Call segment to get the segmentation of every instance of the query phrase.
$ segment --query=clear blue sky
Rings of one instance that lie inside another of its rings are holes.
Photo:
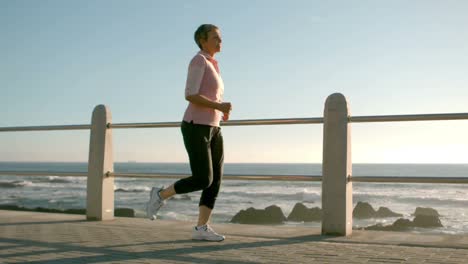
[[[105,104],[111,108],[114,123],[180,121],[187,104],[183,96],[188,63],[197,50],[192,34],[202,22],[219,25],[223,36],[223,51],[217,56],[225,84],[225,99],[233,103],[232,119],[250,119],[300,117],[322,117],[325,98],[335,92],[343,93],[348,99],[352,115],[375,115],[468,112],[468,1],[416,1],[109,1],[16,1],[2,0],[0,4],[0,104],[2,108],[0,126],[89,124],[94,105]],[[468,121],[444,121],[439,122],[382,123],[352,124],[353,162],[386,163],[468,163]],[[226,162],[322,162],[322,124],[283,126],[224,127],[223,131],[225,139]],[[0,161],[87,161],[89,131],[0,133]],[[179,128],[114,130],[115,161],[174,162],[188,162]]]

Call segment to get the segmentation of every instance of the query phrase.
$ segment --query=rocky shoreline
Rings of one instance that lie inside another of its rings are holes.
[[[86,209],[66,209],[64,210],[48,208],[38,207],[34,208],[30,208],[14,205],[0,205],[0,210],[4,210],[25,211],[31,211],[38,212],[55,213],[74,214],[78,214],[85,215],[86,213]],[[135,212],[133,209],[129,208],[116,208],[114,211],[114,216],[121,217],[135,217]]]
[[[386,225],[378,224],[365,227],[359,227],[354,229],[364,230],[401,231],[409,231],[415,228],[434,228],[443,227],[438,211],[432,208],[427,208],[417,207],[412,215],[413,219],[402,218],[403,214],[397,213],[385,207],[379,207],[377,211],[368,202],[358,202],[353,210],[353,218],[357,219],[388,218],[400,217],[395,222],[390,225]],[[236,214],[232,218],[230,222],[240,224],[277,225],[285,224],[286,221],[299,222],[320,222],[322,219],[322,209],[318,207],[309,208],[302,203],[296,203],[289,216],[285,216],[281,208],[275,205],[268,206],[264,209],[256,209],[252,207],[245,210],[241,210]],[[86,215],[86,209],[66,209],[64,210],[40,207],[30,208],[14,205],[6,204],[8,205],[0,205],[0,210],[28,211],[54,213],[77,214]],[[115,208],[114,215],[118,217],[135,217],[136,211],[130,208]]]
[[[264,209],[249,208],[238,212],[231,220],[232,223],[245,224],[284,224],[285,221],[306,222],[320,222],[322,219],[322,210],[318,207],[309,208],[301,203],[296,203],[288,217],[285,216],[280,207],[273,205],[269,206]],[[439,219],[440,215],[434,208],[427,208],[417,207],[412,215],[415,217],[412,220],[403,218],[399,218],[392,225],[386,225],[378,224],[356,229],[391,231],[408,231],[414,228],[431,228],[444,227]],[[353,218],[362,219],[398,217],[402,217],[404,214],[397,213],[385,207],[380,207],[377,211],[368,202],[358,202],[353,211]]]

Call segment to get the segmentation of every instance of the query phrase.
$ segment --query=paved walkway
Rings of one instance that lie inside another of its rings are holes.
[[[170,221],[152,221],[136,218],[117,218],[111,222],[84,221],[84,216],[74,215],[10,211],[0,211],[0,263],[229,263],[373,263],[468,263],[468,236],[431,235],[391,232],[367,231],[354,231],[351,237],[321,237],[318,229],[306,227],[276,226],[263,226],[228,224],[213,225],[217,231],[226,235],[228,240],[221,242],[202,242],[190,240],[191,224],[186,222]]]

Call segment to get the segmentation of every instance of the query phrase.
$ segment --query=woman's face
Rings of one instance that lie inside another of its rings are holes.
[[[208,32],[206,40],[201,39],[201,43],[203,50],[211,54],[213,54],[221,51],[221,45],[222,41],[220,31],[217,29]]]

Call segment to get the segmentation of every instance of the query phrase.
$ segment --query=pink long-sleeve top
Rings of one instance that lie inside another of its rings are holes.
[[[188,69],[188,73],[185,91],[185,96],[194,95],[202,95],[213,101],[221,103],[224,91],[224,85],[219,70],[217,61],[206,52],[200,51],[195,55],[191,61]],[[184,121],[189,122],[193,121],[193,123],[218,127],[223,115],[221,111],[199,105],[190,102],[185,112],[183,119]]]

